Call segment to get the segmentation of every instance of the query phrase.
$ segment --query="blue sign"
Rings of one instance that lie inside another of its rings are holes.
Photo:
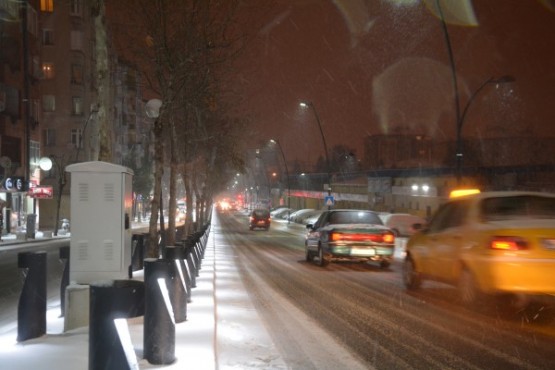
[[[334,197],[331,195],[327,196],[325,196],[324,201],[324,205],[327,206],[334,206]]]

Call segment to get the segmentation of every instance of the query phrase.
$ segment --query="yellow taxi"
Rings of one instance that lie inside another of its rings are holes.
[[[403,281],[407,289],[412,290],[419,288],[423,280],[427,279],[445,282],[458,287],[460,300],[465,304],[475,304],[481,295],[509,294],[529,301],[530,298],[555,296],[555,194],[534,192],[505,191],[478,193],[452,198],[440,207],[427,225],[407,241],[407,252],[403,266]]]

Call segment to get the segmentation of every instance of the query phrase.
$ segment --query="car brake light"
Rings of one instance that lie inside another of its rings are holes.
[[[496,236],[492,238],[490,244],[490,248],[496,250],[503,250],[512,251],[523,250],[528,248],[528,243],[523,239],[518,237],[504,236]]]
[[[352,241],[356,242],[365,241],[369,241],[383,243],[392,243],[394,240],[394,235],[390,233],[382,234],[376,234],[354,233],[348,233],[332,232],[330,235],[330,241]]]
[[[383,242],[389,243],[393,243],[395,239],[395,238],[394,234],[384,234],[383,237]]]

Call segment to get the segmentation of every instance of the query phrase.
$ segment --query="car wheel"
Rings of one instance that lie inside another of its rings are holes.
[[[458,287],[459,297],[460,301],[465,305],[470,306],[476,304],[480,295],[480,291],[476,283],[475,277],[473,275],[468,269],[464,268],[461,272],[458,283]]]
[[[310,251],[306,245],[305,248],[305,257],[307,262],[311,262],[315,259],[314,258],[313,252]]]
[[[383,269],[387,269],[390,265],[391,264],[389,260],[385,260],[385,259],[380,261],[380,268]]]
[[[421,278],[420,273],[417,272],[415,266],[413,259],[410,256],[405,259],[403,266],[402,272],[403,282],[405,286],[409,290],[415,290],[419,288],[421,284]]]
[[[318,264],[320,267],[324,267],[328,265],[329,264],[329,260],[327,259],[326,258],[322,247],[320,246],[319,245],[318,252]]]

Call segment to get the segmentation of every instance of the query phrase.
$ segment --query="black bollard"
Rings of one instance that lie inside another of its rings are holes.
[[[147,237],[147,235],[143,233],[141,234],[132,234],[132,271],[137,271],[143,269],[143,265],[145,249],[145,240]]]
[[[182,246],[166,246],[164,258],[171,261],[170,268],[170,277],[168,289],[170,294],[170,299],[173,309],[174,316],[176,324],[187,320],[187,287],[185,277],[186,272],[182,270],[180,262],[183,256]]]
[[[175,360],[175,323],[167,286],[167,282],[169,278],[172,261],[164,259],[154,259],[150,258],[144,260],[145,298],[144,337],[144,357],[150,364],[172,364]]]
[[[59,257],[62,262],[64,266],[62,277],[60,285],[60,291],[61,313],[62,318],[65,314],[65,297],[66,289],[69,284],[69,274],[70,268],[69,264],[70,252],[70,246],[65,246],[60,248],[59,253]]]
[[[39,337],[46,333],[46,317],[47,265],[47,256],[46,252],[22,252],[18,254],[18,267],[22,269],[25,279],[18,305],[18,329],[17,342]]]
[[[185,241],[185,249],[186,259],[188,267],[188,269],[191,279],[191,287],[193,288],[197,287],[196,286],[197,266],[195,260],[196,260],[194,252],[194,245],[189,238]]]
[[[111,280],[111,281],[92,283],[90,287],[89,337],[89,370],[125,370],[138,369],[137,359],[133,356],[126,356],[126,354],[134,354],[134,348],[127,340],[121,341],[120,333],[124,335],[124,339],[129,337],[129,332],[123,334],[116,324],[116,319],[125,319],[144,315],[145,307],[145,286],[143,282],[132,280]],[[118,321],[126,324],[126,320]]]

